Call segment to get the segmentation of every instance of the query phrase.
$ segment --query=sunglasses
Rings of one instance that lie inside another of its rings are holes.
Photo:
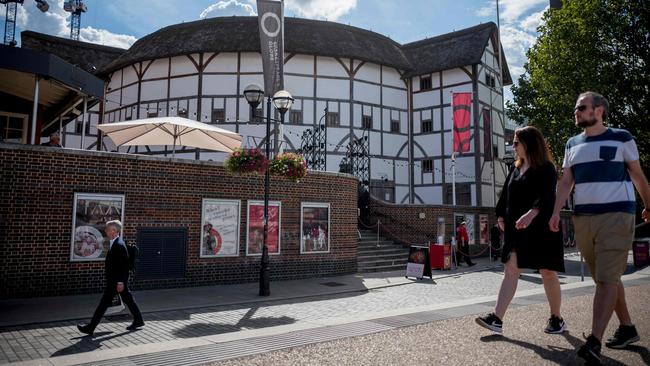
[[[581,105],[579,106],[578,106],[574,108],[574,112],[577,111],[583,112],[583,111],[587,109],[588,105]]]

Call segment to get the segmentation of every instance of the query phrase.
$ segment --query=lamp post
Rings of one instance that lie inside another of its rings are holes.
[[[260,281],[259,296],[270,296],[270,274],[268,248],[268,218],[269,192],[270,182],[268,164],[265,171],[264,190],[264,219],[263,242],[260,275]],[[290,109],[293,99],[288,92],[283,90],[278,92],[272,97],[267,97],[266,138],[266,159],[270,160],[270,145],[271,103],[272,99],[281,116],[280,122],[283,123],[286,111]],[[251,108],[253,117],[256,109],[264,97],[264,91],[258,84],[251,84],[244,89],[244,95]]]

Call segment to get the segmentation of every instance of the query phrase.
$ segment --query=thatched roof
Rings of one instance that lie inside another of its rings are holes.
[[[491,37],[496,45],[496,36],[497,28],[493,21],[461,30],[427,39],[403,45],[402,49],[408,58],[411,66],[408,75],[417,75],[480,63],[484,51]],[[504,64],[503,73],[505,85],[513,84],[504,56]]]
[[[124,54],[107,67],[105,71],[109,72],[135,62],[157,58],[203,52],[261,52],[257,17],[219,17],[168,26],[140,39]],[[389,38],[367,30],[332,22],[294,18],[285,18],[285,52],[340,57],[349,57],[404,69],[409,68],[409,62],[400,50],[400,45]]]
[[[75,65],[93,74],[99,73],[99,71],[127,50],[123,49],[67,39],[30,31],[23,31],[21,34],[21,48],[31,49],[44,52],[55,55],[73,65]]]
[[[394,67],[410,76],[418,75],[480,63],[483,52],[490,38],[496,38],[496,25],[492,22],[427,39],[402,45],[383,35],[363,29],[334,22],[296,18],[285,18],[285,52],[303,54],[356,59]],[[102,75],[137,62],[200,52],[261,52],[257,17],[218,17],[173,25],[163,28],[140,39],[127,50],[97,45],[31,32],[22,32],[22,47],[47,51],[88,70],[93,64]],[[504,79],[507,85],[512,83],[506,63],[504,63]]]

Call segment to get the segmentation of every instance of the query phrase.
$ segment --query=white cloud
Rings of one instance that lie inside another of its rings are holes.
[[[63,9],[63,0],[57,1],[48,1],[50,6],[48,11],[44,13],[39,10],[32,4],[26,4],[19,6],[16,19],[18,27],[23,30],[28,30],[51,35],[67,38],[70,36],[70,14]],[[90,27],[80,28],[80,40],[82,41],[122,48],[128,48],[136,41],[135,37],[128,35],[120,34],[116,34],[104,29],[97,29]]]
[[[252,5],[234,0],[229,0],[227,1],[220,1],[207,7],[207,8],[203,10],[199,16],[200,19],[205,19],[203,18],[209,17],[210,13],[218,13],[212,16],[235,15],[247,15],[252,16],[257,15]],[[245,14],[240,14],[243,12]]]
[[[500,6],[500,17],[506,22],[511,22],[517,20],[532,10],[537,9],[543,5],[548,5],[549,1],[547,0],[501,0],[499,4]]]
[[[519,24],[521,28],[530,32],[536,32],[537,27],[542,23],[542,17],[544,13],[548,8],[548,6],[542,10],[531,14],[521,21]]]
[[[86,27],[81,29],[80,30],[80,40],[87,42],[126,49],[127,49],[137,40],[134,36],[122,34],[116,34],[103,29],[97,29],[90,27]]]
[[[335,21],[352,10],[357,7],[357,0],[285,0],[285,15],[292,12],[301,17],[313,19],[326,19],[331,21]]]
[[[294,15],[305,18],[314,19],[325,19],[335,21],[357,7],[357,0],[285,0],[284,4],[285,8],[285,15]],[[209,6],[201,12],[199,18],[202,19],[211,16],[242,15],[257,15],[256,10],[256,0],[223,0]]]

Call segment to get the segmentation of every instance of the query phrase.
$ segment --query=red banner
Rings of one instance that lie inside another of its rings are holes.
[[[453,111],[453,121],[454,123],[453,132],[454,152],[468,152],[470,149],[470,139],[471,135],[470,124],[471,111],[472,97],[472,93],[453,93],[453,99],[452,103]]]

